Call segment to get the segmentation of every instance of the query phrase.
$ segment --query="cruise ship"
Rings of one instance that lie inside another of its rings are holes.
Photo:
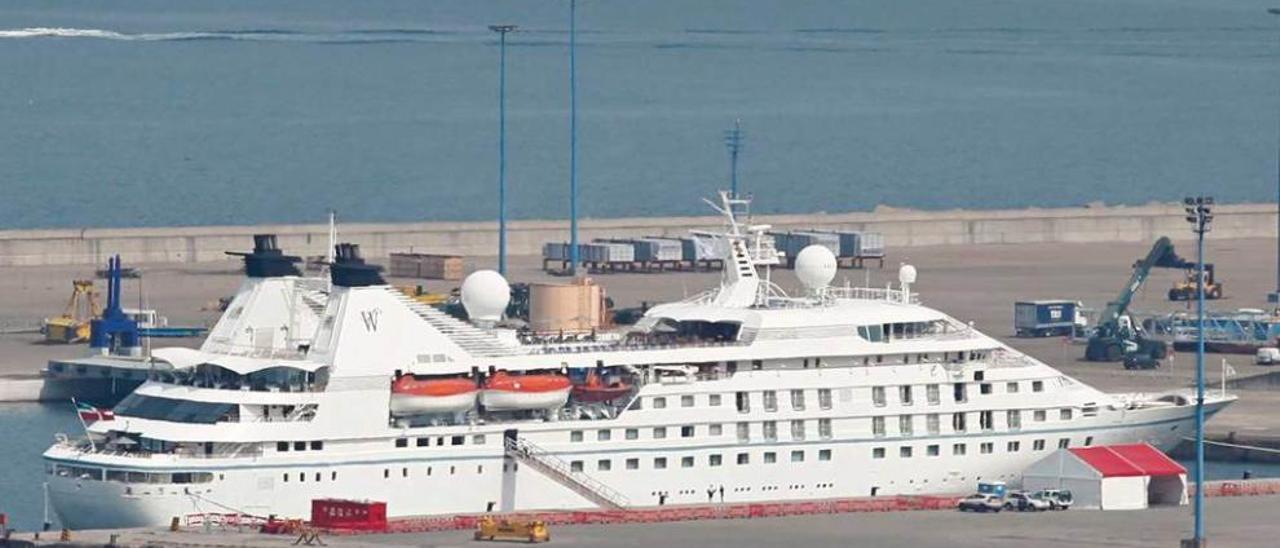
[[[834,287],[835,259],[826,248],[807,247],[794,259],[801,286],[789,294],[771,280],[770,267],[780,261],[763,226],[750,224],[749,202],[723,193],[712,205],[727,222],[717,241],[726,263],[718,288],[651,308],[637,325],[613,332],[541,337],[510,329],[500,319],[509,297],[506,281],[490,270],[471,274],[462,285],[466,322],[414,301],[384,281],[377,266],[364,262],[354,245],[340,245],[315,323],[276,317],[278,325],[216,326],[209,337],[229,342],[192,349],[160,349],[150,378],[115,408],[115,420],[92,423],[84,436],[63,437],[44,453],[49,501],[63,524],[72,529],[163,525],[175,517],[212,512],[307,518],[314,498],[383,500],[390,517],[506,511],[632,507],[717,501],[749,502],[967,492],[979,481],[1017,482],[1022,469],[1058,448],[1146,441],[1167,451],[1194,430],[1194,405],[1191,393],[1106,394],[923,304],[912,290],[916,269],[903,265],[897,287]],[[247,283],[275,293],[300,291],[281,257]],[[1216,413],[1235,398],[1218,394],[1206,401],[1207,414]],[[236,302],[221,321],[235,321]]]

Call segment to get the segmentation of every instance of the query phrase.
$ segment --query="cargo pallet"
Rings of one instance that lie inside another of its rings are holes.
[[[708,259],[696,261],[618,261],[612,262],[580,261],[580,263],[590,274],[621,273],[657,273],[670,271],[675,272],[706,272],[723,269],[724,263],[722,259]],[[555,275],[568,275],[570,262],[566,260],[544,257],[542,266],[545,272]]]

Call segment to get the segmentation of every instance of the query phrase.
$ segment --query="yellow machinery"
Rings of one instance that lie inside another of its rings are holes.
[[[1189,301],[1197,299],[1197,285],[1196,281],[1198,277],[1197,270],[1193,267],[1187,269],[1184,279],[1175,283],[1168,293],[1169,299],[1173,301]],[[1204,291],[1206,300],[1222,299],[1224,292],[1223,285],[1215,279],[1215,269],[1213,264],[1205,263],[1204,268]]]
[[[44,320],[43,329],[47,342],[70,343],[88,342],[90,335],[90,322],[101,315],[101,309],[97,299],[97,293],[92,280],[74,280],[73,285],[73,293],[62,315]]]
[[[477,523],[477,529],[474,536],[474,540],[506,540],[525,541],[530,543],[549,542],[550,538],[549,530],[544,522],[539,520],[497,519],[491,516],[484,516]]]
[[[446,293],[433,293],[426,291],[422,285],[416,286],[398,286],[397,288],[406,295],[418,302],[430,306],[438,306],[445,303],[450,299],[451,295]]]

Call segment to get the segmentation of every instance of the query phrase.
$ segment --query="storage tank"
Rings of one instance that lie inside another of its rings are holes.
[[[605,301],[603,288],[595,283],[589,278],[584,278],[574,283],[562,285],[539,283],[530,285],[530,310],[529,325],[532,330],[539,333],[578,332],[587,332],[602,327],[605,316]]]

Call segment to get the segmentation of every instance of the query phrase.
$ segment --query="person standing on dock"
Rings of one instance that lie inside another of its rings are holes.
[[[716,492],[716,488],[713,484],[707,488],[708,500],[708,504],[714,502],[714,497]]]

